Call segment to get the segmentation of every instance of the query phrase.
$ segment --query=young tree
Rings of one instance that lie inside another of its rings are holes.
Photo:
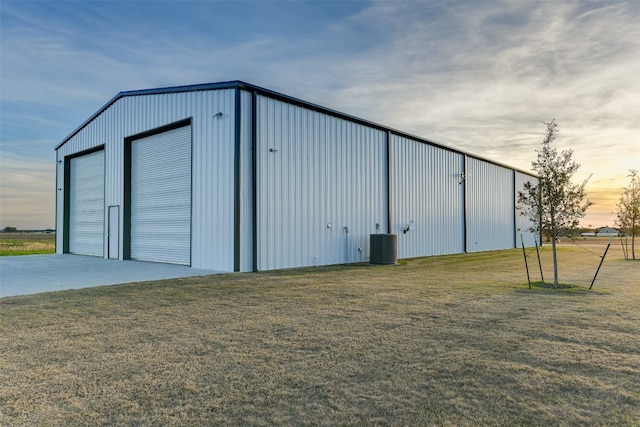
[[[617,225],[621,227],[627,235],[631,234],[632,242],[631,249],[632,259],[636,261],[635,248],[635,236],[640,234],[640,178],[637,170],[630,170],[630,174],[628,175],[631,179],[629,186],[623,189],[623,193],[621,196],[620,201],[617,205],[618,209],[617,216]]]
[[[536,160],[532,161],[532,169],[538,174],[538,184],[528,182],[524,184],[523,191],[518,191],[518,203],[521,209],[521,214],[527,216],[534,224],[530,231],[546,234],[551,238],[554,274],[554,288],[558,288],[558,269],[556,245],[558,237],[563,231],[574,229],[585,214],[588,207],[593,204],[589,201],[583,202],[586,195],[585,188],[589,178],[579,185],[574,184],[570,181],[579,168],[579,164],[572,160],[573,150],[565,150],[559,153],[556,148],[551,146],[557,132],[557,125],[554,119],[549,122],[543,122],[546,126],[546,135],[542,143],[542,147],[536,150],[537,154]]]

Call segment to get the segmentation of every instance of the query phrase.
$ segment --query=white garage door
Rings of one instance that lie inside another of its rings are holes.
[[[93,153],[70,159],[69,216],[69,252],[76,254],[103,256],[104,250],[103,240],[104,236],[104,149]]]
[[[176,129],[133,141],[131,148],[131,214],[130,259],[190,265],[191,239],[191,126],[186,126]]]

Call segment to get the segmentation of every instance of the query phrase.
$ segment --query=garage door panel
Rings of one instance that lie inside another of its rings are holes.
[[[157,226],[160,225],[173,228],[178,227],[182,229],[188,230],[190,224],[186,223],[184,218],[185,212],[181,211],[182,206],[166,205],[159,205],[153,210],[149,209],[141,210],[137,215],[133,217],[133,220],[138,222],[137,227],[140,230],[147,228],[153,229],[157,231]],[[167,213],[162,212],[166,207]]]
[[[189,187],[186,187],[180,191],[159,188],[157,184],[147,189],[141,188],[137,195],[138,201],[151,203],[155,206],[160,205],[182,205],[190,201]],[[173,195],[173,198],[163,197],[169,194]],[[167,181],[167,185],[170,185],[170,181]],[[144,208],[147,206],[142,206],[139,208]]]
[[[131,259],[190,265],[191,239],[191,126],[187,126],[137,140],[132,142],[131,163]]]
[[[96,152],[76,157],[70,160],[69,207],[69,253],[98,256],[103,256],[104,250],[104,149]]]

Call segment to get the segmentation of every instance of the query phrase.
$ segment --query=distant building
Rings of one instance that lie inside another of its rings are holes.
[[[370,258],[370,235],[376,233],[397,234],[397,258],[402,258],[514,248],[522,243],[532,246],[536,236],[528,231],[531,221],[518,214],[517,192],[536,177],[520,170],[317,105],[239,81],[121,92],[85,121],[56,147],[57,172],[56,253],[72,253],[124,260],[130,259],[188,265],[196,268],[223,271],[252,271],[364,261]]]
[[[617,229],[609,227],[602,227],[598,229],[597,228],[595,235],[599,237],[616,237],[621,235],[621,233],[619,229]]]

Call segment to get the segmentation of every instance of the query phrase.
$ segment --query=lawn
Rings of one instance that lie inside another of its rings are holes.
[[[55,233],[28,232],[22,233],[23,232],[3,233],[0,233],[0,256],[28,255],[33,254],[46,254],[55,252]]]
[[[639,425],[640,411],[640,262],[624,261],[619,244],[612,247],[592,291],[587,290],[607,241],[563,245],[560,249],[561,282],[576,286],[558,291],[538,287],[528,290],[521,250],[512,250],[408,260],[397,266],[350,265],[258,273],[220,275],[86,289],[0,299],[0,425],[432,425]],[[550,272],[550,248],[542,251],[544,266]]]

